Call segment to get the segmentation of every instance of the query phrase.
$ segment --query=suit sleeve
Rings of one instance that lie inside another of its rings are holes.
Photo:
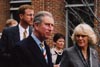
[[[68,55],[66,50],[64,50],[63,55],[61,60],[60,67],[67,67],[68,65]]]
[[[6,28],[5,28],[2,33],[1,39],[1,43],[3,48],[7,48],[8,40],[8,34],[9,34]]]
[[[60,63],[60,67],[74,67],[70,60],[70,57],[67,50],[64,50],[62,58]]]
[[[23,50],[20,46],[15,46],[17,47],[13,48],[12,53],[13,57],[12,58],[14,62],[13,64],[17,65],[15,66],[18,67],[20,66],[21,67],[27,67],[27,63],[25,62],[26,60],[27,59],[25,54]]]

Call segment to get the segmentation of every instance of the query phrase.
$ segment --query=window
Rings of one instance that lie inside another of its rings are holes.
[[[68,32],[67,35],[68,33],[67,38],[69,39],[65,39],[69,41],[67,41],[68,43],[68,47],[72,46],[73,42],[72,44],[71,36],[73,32],[73,30],[76,26],[77,25],[83,21],[84,22],[92,26],[93,28],[94,26],[94,22],[93,24],[94,20],[93,18],[94,18],[92,11],[93,13],[94,11],[93,12],[94,6],[94,0],[87,0],[89,1],[85,0],[75,0],[69,1],[71,0],[66,0],[66,12],[67,14],[66,15],[67,19],[66,17],[66,22],[68,26],[68,29],[65,31]]]
[[[93,3],[95,1],[93,0],[73,0],[69,1],[71,0],[67,0],[65,1],[69,4],[83,4],[83,2],[87,1],[89,3]]]
[[[17,11],[20,5],[27,4],[31,4],[31,0],[11,0],[10,3],[10,12],[11,18],[12,18],[18,21],[19,23],[19,20],[18,11]]]

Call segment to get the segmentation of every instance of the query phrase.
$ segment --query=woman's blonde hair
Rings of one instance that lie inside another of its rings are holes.
[[[85,23],[82,23],[77,26],[76,27],[74,30],[73,34],[72,35],[72,39],[74,43],[76,42],[75,37],[77,35],[87,35],[89,38],[89,44],[93,44],[91,45],[97,44],[97,37],[93,29],[92,28],[92,27]]]
[[[6,27],[10,27],[15,26],[19,23],[15,20],[13,19],[8,19],[6,22]]]

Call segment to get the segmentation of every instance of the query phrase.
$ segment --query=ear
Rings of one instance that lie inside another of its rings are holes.
[[[38,23],[34,22],[33,23],[34,26],[38,26]]]
[[[23,14],[19,14],[20,19],[24,18],[23,17]]]
[[[34,22],[33,24],[34,28],[36,28],[37,31],[39,24],[39,23]]]

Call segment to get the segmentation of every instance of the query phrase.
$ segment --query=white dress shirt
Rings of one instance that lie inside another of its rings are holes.
[[[57,54],[60,55],[62,55],[63,51],[64,50],[58,50],[55,48],[51,48],[50,51],[52,56],[52,60],[53,64],[55,64],[57,59]]]
[[[24,36],[23,33],[25,30],[19,23],[19,30],[20,36],[20,40],[21,40],[25,39],[22,37]],[[30,36],[29,35],[29,25],[26,29],[27,32],[26,37]]]

